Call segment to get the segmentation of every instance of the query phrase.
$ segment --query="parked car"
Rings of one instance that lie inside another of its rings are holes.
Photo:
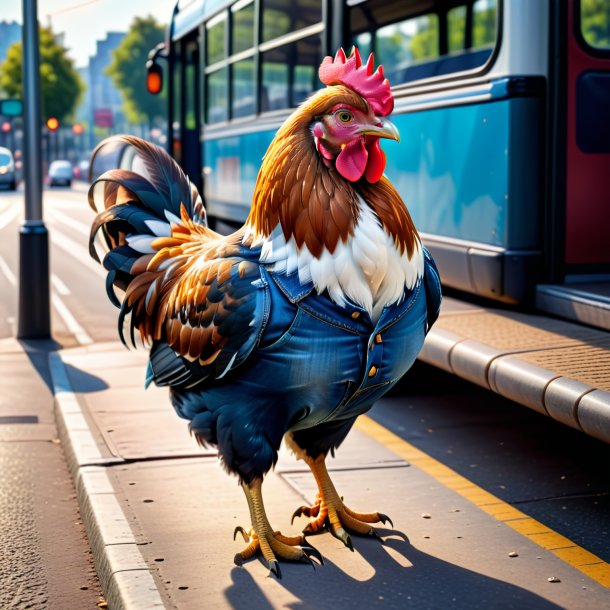
[[[12,153],[8,148],[0,147],[0,185],[8,185],[8,190],[15,190],[17,185],[14,159]]]
[[[80,180],[87,182],[89,181],[89,160],[83,160],[78,162],[74,168],[74,178]]]
[[[48,174],[49,182],[50,186],[63,185],[71,186],[73,175],[73,169],[71,163],[66,160],[57,160],[50,163]]]

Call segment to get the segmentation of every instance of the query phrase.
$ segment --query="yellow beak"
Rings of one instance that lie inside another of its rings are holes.
[[[400,136],[398,130],[394,124],[387,119],[379,118],[381,125],[367,125],[358,130],[358,133],[364,135],[369,135],[384,138],[392,139],[400,143]]]

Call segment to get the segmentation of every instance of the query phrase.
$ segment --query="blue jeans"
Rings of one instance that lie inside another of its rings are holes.
[[[351,304],[341,308],[325,294],[319,295],[308,286],[302,286],[296,276],[275,275],[260,266],[266,320],[256,346],[245,361],[222,378],[191,391],[175,393],[174,404],[180,415],[191,420],[191,427],[201,441],[218,444],[220,454],[231,467],[241,473],[250,469],[265,473],[275,461],[282,437],[288,431],[297,431],[337,420],[351,420],[368,409],[399,380],[412,365],[422,347],[425,335],[440,306],[440,284],[434,264],[427,257],[425,278],[399,303],[385,308],[375,324],[361,307]]]

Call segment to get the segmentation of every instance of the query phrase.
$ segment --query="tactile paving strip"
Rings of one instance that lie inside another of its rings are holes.
[[[511,312],[497,312],[478,311],[474,312],[445,314],[441,316],[434,328],[443,328],[463,337],[483,343],[501,351],[512,352],[557,348],[588,343],[598,343],[609,335],[591,328],[583,327],[553,319]]]

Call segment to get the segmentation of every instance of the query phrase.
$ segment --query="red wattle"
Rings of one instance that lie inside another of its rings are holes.
[[[358,138],[345,146],[336,159],[335,165],[338,172],[346,179],[352,182],[358,181],[364,173],[367,166],[367,161],[369,154],[364,144],[363,138]]]
[[[367,147],[368,153],[368,160],[365,171],[365,178],[371,183],[377,182],[382,176],[385,169],[386,162],[386,158],[385,154],[381,148],[379,138],[377,138]]]

